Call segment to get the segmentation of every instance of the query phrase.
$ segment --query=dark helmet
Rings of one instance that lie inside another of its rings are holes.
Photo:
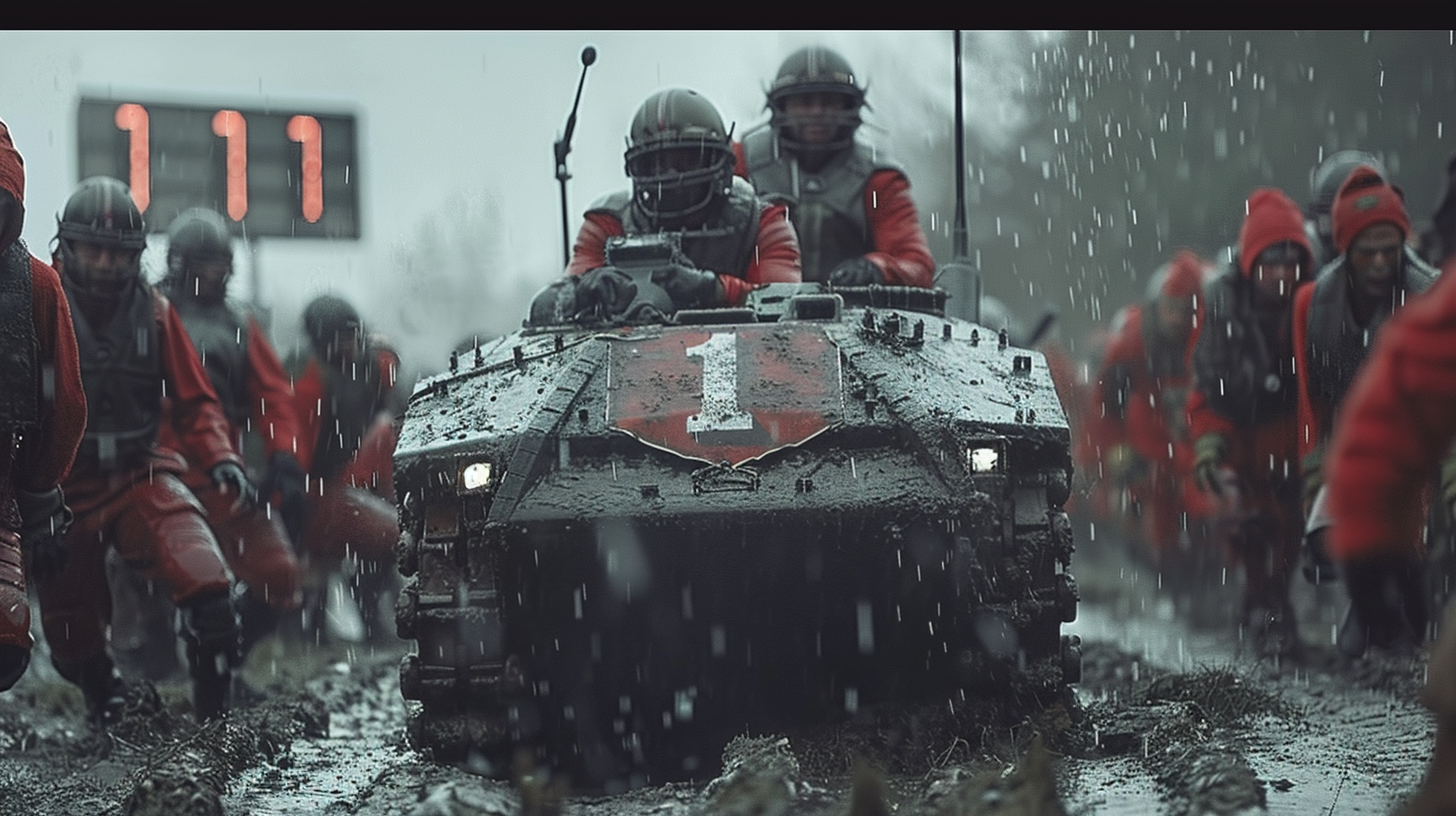
[[[630,127],[625,157],[626,173],[632,179],[634,207],[656,227],[677,227],[725,198],[731,189],[735,159],[731,145],[731,135],[714,105],[693,90],[674,88],[656,92],[647,98],[635,114]]]
[[[140,251],[146,247],[146,234],[144,220],[126,184],[112,177],[95,176],[82,181],[69,197],[58,218],[57,240],[64,271],[82,293],[94,296],[114,296],[140,275]],[[73,245],[74,240],[118,249],[137,250],[136,258],[123,269],[123,278],[104,281],[94,280],[90,271],[76,258]]]
[[[1387,169],[1380,160],[1368,152],[1356,150],[1342,150],[1332,154],[1310,172],[1310,198],[1307,215],[1316,219],[1324,218],[1326,223],[1331,212],[1338,190],[1353,170],[1362,165],[1367,165],[1375,169],[1382,179],[1388,179]],[[1328,232],[1327,226],[1320,229],[1324,233]]]
[[[358,313],[347,301],[333,295],[321,295],[310,302],[305,308],[303,315],[304,330],[317,354],[329,358],[333,357],[331,346],[339,333],[353,329],[362,337],[362,322]]]
[[[231,264],[233,257],[233,250],[230,232],[222,216],[210,209],[198,207],[185,210],[174,219],[168,230],[169,239],[167,261],[169,277],[182,277],[189,261],[224,261]]]
[[[792,53],[784,60],[768,93],[768,106],[771,111],[771,122],[782,142],[794,150],[838,150],[852,145],[855,131],[861,123],[861,110],[865,105],[865,88],[859,84],[849,62],[834,50],[821,46],[808,46]],[[829,93],[844,97],[844,109],[831,115],[836,129],[834,137],[826,144],[806,144],[794,138],[793,127],[797,122],[786,112],[786,101],[791,97],[811,93]]]

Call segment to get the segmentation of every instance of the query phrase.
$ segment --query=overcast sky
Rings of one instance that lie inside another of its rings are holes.
[[[708,96],[740,132],[763,119],[764,87],[791,49],[816,41],[839,48],[870,84],[872,136],[892,152],[895,141],[951,129],[951,32],[506,33],[350,32],[10,32],[0,32],[0,108],[27,163],[27,222],[23,237],[42,258],[54,233],[54,216],[77,179],[76,112],[79,96],[139,97],[254,108],[305,103],[358,114],[363,237],[356,241],[264,239],[257,243],[264,299],[275,311],[275,333],[287,344],[304,301],[326,290],[353,299],[373,323],[433,360],[469,332],[502,332],[518,324],[529,294],[561,269],[559,196],[551,149],[566,119],[578,79],[582,46],[594,44],[599,56],[588,75],[569,163],[572,231],[590,200],[626,185],[621,162],[627,124],[638,103],[659,87],[686,85]],[[973,121],[981,128],[1015,133],[1018,76],[1001,71],[982,71],[967,80]],[[428,258],[431,270],[405,269],[408,260]],[[246,294],[246,270],[241,270],[233,294]],[[442,293],[441,279],[459,281],[458,292]],[[439,368],[424,360],[406,360],[412,367]],[[427,292],[401,277],[427,283]]]

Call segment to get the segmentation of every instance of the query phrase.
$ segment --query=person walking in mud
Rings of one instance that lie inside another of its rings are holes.
[[[772,113],[768,126],[751,132],[734,145],[736,174],[750,181],[758,195],[787,201],[801,247],[804,280],[851,286],[886,284],[932,287],[935,267],[903,169],[857,138],[866,92],[847,60],[833,49],[810,45],[786,57],[768,91],[766,108]]]
[[[1188,365],[1199,294],[1203,284],[1205,262],[1190,250],[1181,250],[1154,278],[1160,282],[1151,301],[1129,307],[1106,351],[1094,385],[1101,421],[1095,423],[1107,477],[1125,486],[1135,506],[1141,542],[1162,573],[1175,585],[1181,585],[1193,567],[1182,554],[1184,532],[1196,533],[1198,524],[1187,521],[1189,507],[1184,488],[1194,455],[1187,425],[1187,395],[1193,380]]]
[[[1194,441],[1193,475],[1199,488],[1211,497],[1227,531],[1226,548],[1246,578],[1239,625],[1249,634],[1256,653],[1265,656],[1290,656],[1298,650],[1297,626],[1290,598],[1290,580],[1303,531],[1298,455],[1297,381],[1291,320],[1294,288],[1306,279],[1313,258],[1298,206],[1279,189],[1258,188],[1250,196],[1232,265],[1207,285],[1192,356],[1193,390],[1189,399],[1190,434]]]
[[[0,356],[0,692],[12,688],[28,668],[33,644],[26,578],[50,577],[64,566],[67,554],[63,538],[72,517],[60,485],[72,465],[86,422],[85,396],[69,306],[56,271],[32,255],[20,239],[24,217],[24,164],[4,122],[0,122],[0,330],[7,353]]]
[[[392,474],[392,459],[396,436],[398,355],[380,338],[367,335],[357,310],[341,298],[325,294],[308,303],[302,316],[309,352],[290,361],[288,368],[294,375],[294,412],[299,421],[298,451],[305,478],[306,501],[299,540],[310,574],[303,622],[306,633],[322,637],[327,576],[338,570],[346,559],[354,559],[356,596],[368,640],[374,641],[387,635],[380,611],[380,599],[394,582],[394,547],[399,535]]]
[[[278,493],[280,512],[272,512],[266,503],[243,506],[217,486],[202,469],[191,463],[182,480],[202,504],[227,563],[239,583],[234,595],[241,628],[241,657],[275,628],[282,612],[299,607],[299,570],[289,539],[300,535],[305,498],[303,471],[295,455],[298,432],[291,385],[271,344],[253,316],[226,297],[233,269],[232,239],[224,219],[214,211],[195,207],[180,214],[168,229],[167,271],[158,286],[176,309],[220,399],[235,450],[244,451],[246,429],[252,428],[267,459],[266,493]],[[119,660],[132,664],[154,679],[162,679],[175,668],[175,650],[169,647],[172,613],[164,598],[152,596],[133,571],[125,570],[112,577],[119,608],[126,598],[140,625],[123,631],[121,615],[114,621],[113,646]],[[160,433],[161,445],[174,450],[185,449],[168,422],[163,422]]]
[[[1427,519],[1430,476],[1456,440],[1456,276],[1440,275],[1427,293],[1415,298],[1388,320],[1346,394],[1326,459],[1329,508],[1333,523],[1329,533],[1330,553],[1341,570],[1363,638],[1373,647],[1405,649],[1422,644],[1426,638],[1425,559],[1420,532]],[[1435,754],[1424,783],[1402,813],[1411,816],[1456,812],[1456,606],[1449,603],[1435,643],[1431,646],[1423,703],[1436,714]]]
[[[124,688],[107,649],[111,599],[104,568],[108,549],[114,547],[125,563],[147,579],[162,582],[180,612],[197,718],[217,718],[226,708],[237,652],[238,629],[230,597],[231,578],[200,505],[181,480],[189,467],[181,454],[158,446],[158,430],[164,419],[171,422],[187,453],[220,489],[242,503],[252,502],[255,492],[229,439],[227,420],[175,308],[140,277],[140,254],[146,242],[145,224],[127,186],[113,178],[93,177],[80,183],[59,214],[55,261],[74,319],[89,420],[79,454],[64,488],[76,519],[65,540],[69,556],[61,569],[37,581],[44,630],[57,671],[83,691],[90,722],[103,726],[119,713]]]
[[[1322,270],[1313,284],[1301,287],[1296,294],[1294,308],[1296,367],[1299,379],[1300,453],[1306,513],[1324,507],[1318,496],[1323,484],[1323,454],[1341,403],[1379,328],[1411,297],[1428,289],[1439,273],[1421,261],[1406,243],[1411,224],[1400,195],[1373,166],[1360,165],[1349,174],[1332,205],[1333,237],[1339,256]],[[1318,530],[1306,537],[1306,559],[1318,576],[1334,572],[1323,550],[1323,535]],[[1354,658],[1364,651],[1356,630],[1347,622],[1341,648]]]

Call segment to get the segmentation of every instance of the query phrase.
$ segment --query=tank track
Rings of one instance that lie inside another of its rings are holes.
[[[1073,549],[1071,524],[1062,509],[1069,490],[1065,466],[978,478],[975,487],[999,503],[1000,512],[862,532],[789,530],[774,542],[772,528],[725,524],[715,530],[647,529],[640,545],[671,590],[625,597],[604,565],[600,541],[584,530],[527,531],[524,527],[473,525],[465,508],[464,545],[434,540],[418,507],[402,506],[398,565],[407,582],[396,606],[398,635],[418,645],[401,663],[401,691],[411,703],[407,731],[411,745],[444,761],[476,757],[503,764],[517,746],[532,746],[539,761],[572,770],[574,779],[608,785],[697,777],[715,769],[723,743],[746,727],[772,728],[799,715],[821,720],[879,701],[990,693],[1050,699],[1081,678],[1078,639],[1060,635],[1060,625],[1075,618],[1079,594],[1067,569]],[[717,556],[740,571],[750,541],[756,554],[787,552],[785,573],[769,562],[747,571],[740,587],[714,587],[691,579]],[[818,583],[792,577],[801,559],[823,570]],[[681,642],[695,645],[667,654],[653,642]],[[754,589],[781,587],[750,602]]]

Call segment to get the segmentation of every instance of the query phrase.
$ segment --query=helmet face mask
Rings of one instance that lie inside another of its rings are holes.
[[[168,232],[168,279],[172,285],[172,290],[185,296],[190,295],[209,303],[221,302],[225,299],[228,282],[233,272],[233,253],[230,233],[225,221],[215,212],[202,208],[192,208],[180,214],[172,223]]]
[[[687,89],[669,89],[652,95],[641,106],[633,119],[624,160],[626,173],[632,180],[634,208],[656,228],[680,228],[697,225],[708,216],[712,208],[725,200],[731,188],[734,162],[730,134],[710,101]]]
[[[768,94],[768,106],[771,111],[771,123],[781,143],[795,152],[835,152],[853,146],[855,131],[862,122],[861,110],[865,105],[865,89],[858,83],[848,62],[835,51],[819,46],[811,46],[795,52],[785,59]]]
[[[57,243],[63,271],[79,294],[95,299],[115,299],[140,278],[140,254],[146,243],[145,224],[127,186],[116,179],[98,176],[84,180],[68,199],[58,219]]]

